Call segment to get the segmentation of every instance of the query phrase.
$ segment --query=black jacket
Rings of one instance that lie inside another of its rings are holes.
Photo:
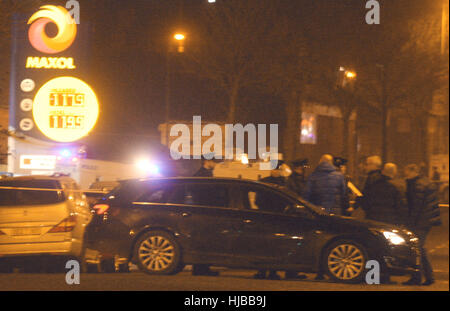
[[[285,177],[279,176],[281,177],[277,177],[269,176],[268,177],[262,178],[260,181],[260,182],[267,183],[275,184],[281,186],[286,186],[286,181]]]
[[[406,181],[407,183],[408,217],[409,221],[408,224],[411,229],[426,229],[434,226],[441,225],[440,213],[437,188],[435,184],[431,183],[426,177],[418,176],[417,177]]]
[[[362,202],[362,207],[366,213],[366,218],[373,220],[398,225],[405,224],[406,220],[406,203],[405,188],[400,182],[375,171],[374,173],[368,176],[368,180],[364,188]]]
[[[206,168],[202,166],[194,175],[196,177],[213,177],[213,170],[209,169],[206,169]]]
[[[287,181],[287,187],[292,191],[299,195],[303,195],[301,194],[305,191],[306,181],[304,175],[301,175],[295,172],[293,172],[289,177]]]

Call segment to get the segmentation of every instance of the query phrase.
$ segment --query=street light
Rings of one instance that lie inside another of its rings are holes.
[[[178,41],[181,41],[185,39],[185,35],[180,33],[178,33],[174,35],[174,39]]]
[[[172,36],[167,49],[166,56],[166,68],[165,91],[165,120],[168,125],[170,118],[170,87],[171,81],[170,83],[171,75],[171,54],[173,53],[174,43],[174,39],[178,44],[176,52],[180,53],[184,53],[184,43],[186,39],[186,35],[180,32],[177,32]]]
[[[182,33],[175,33],[173,37],[178,43],[177,52],[179,53],[183,53],[184,51],[184,42],[186,38],[184,34]]]
[[[346,71],[345,74],[346,78],[351,79],[355,78],[356,77],[356,73],[352,71]]]

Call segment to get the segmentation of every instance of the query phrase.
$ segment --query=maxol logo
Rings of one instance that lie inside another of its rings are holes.
[[[39,11],[33,14],[28,21],[28,24],[31,24],[28,33],[29,40],[32,46],[37,50],[43,53],[50,54],[60,53],[70,47],[76,37],[77,29],[77,25],[75,21],[66,9],[60,6],[45,5],[41,7]],[[54,23],[57,27],[58,30],[57,35],[51,38],[45,33],[45,26],[49,23]]]

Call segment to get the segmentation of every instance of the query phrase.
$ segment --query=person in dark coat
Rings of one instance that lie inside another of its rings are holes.
[[[363,190],[363,194],[376,182],[381,178],[382,161],[380,157],[378,156],[371,156],[366,159],[365,166],[364,168],[367,175]]]
[[[422,274],[426,280],[421,285],[430,285],[434,283],[433,271],[425,248],[426,238],[432,226],[437,226],[441,224],[437,187],[424,176],[420,174],[420,168],[414,164],[410,164],[405,169],[405,173],[407,185],[408,217],[408,228],[414,232],[419,239],[419,245],[421,257],[420,271],[412,276],[410,280],[404,283],[406,285],[417,285],[421,284]]]
[[[322,156],[319,164],[314,171],[308,178],[303,198],[316,205],[322,206],[325,211],[338,215],[342,215],[344,210],[348,209],[348,193],[344,175],[340,172],[337,169],[333,164],[333,157],[327,154]]]
[[[213,177],[213,171],[217,162],[215,159],[211,158],[210,160],[209,156],[207,159],[203,158],[202,159],[201,167],[200,168],[193,176],[196,177]]]
[[[218,160],[214,159],[212,155],[209,155],[202,158],[202,165],[200,169],[194,174],[194,177],[213,177],[213,171],[216,165],[217,161]],[[220,274],[216,271],[211,271],[209,265],[201,264],[195,264],[197,265],[193,265],[192,274],[195,275],[218,276],[216,275]]]
[[[292,162],[292,166],[293,170],[292,174],[288,177],[287,183],[287,187],[292,191],[299,195],[299,196],[303,194],[306,185],[305,170],[309,167],[308,163],[308,159],[299,159]]]
[[[326,154],[321,157],[318,165],[308,178],[307,181],[305,190],[303,194],[303,198],[312,203],[321,206],[328,212],[338,215],[342,215],[343,211],[347,209],[348,207],[347,187],[344,176],[333,164],[333,156]],[[324,280],[324,272],[319,270],[314,280]]]
[[[261,179],[260,182],[274,184],[282,187],[286,186],[286,178],[282,176],[282,172],[281,172],[284,161],[278,160],[276,163],[275,168],[270,172],[270,176]],[[280,279],[280,277],[275,270],[259,270],[253,277],[256,279],[269,279],[276,280]],[[267,202],[267,199],[263,197],[256,197],[256,205],[262,204],[260,202]]]
[[[352,183],[351,177],[347,174],[347,166],[348,160],[344,158],[340,157],[334,157],[333,165],[344,175],[346,186],[347,184],[347,192],[346,196],[350,202],[351,192],[349,188],[349,183]],[[350,216],[354,209],[349,204],[349,208],[343,211],[343,215],[346,216]]]
[[[371,156],[366,159],[364,165],[364,170],[367,175],[364,184],[362,192],[363,196],[357,198],[356,203],[357,207],[361,207],[365,212],[368,207],[369,203],[367,201],[367,196],[364,196],[365,193],[370,193],[371,186],[383,178],[381,173],[382,163],[382,159],[378,156]]]
[[[404,219],[403,215],[406,208],[406,198],[405,189],[396,178],[397,172],[397,166],[392,163],[386,163],[379,178],[373,181],[363,194],[363,198],[364,202],[363,207],[366,213],[366,218],[372,220],[396,225],[400,225],[404,223]]]

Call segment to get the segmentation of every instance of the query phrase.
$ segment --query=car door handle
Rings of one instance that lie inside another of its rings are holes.
[[[184,212],[180,215],[182,215],[182,217],[187,217],[191,216],[191,214],[186,212]]]

